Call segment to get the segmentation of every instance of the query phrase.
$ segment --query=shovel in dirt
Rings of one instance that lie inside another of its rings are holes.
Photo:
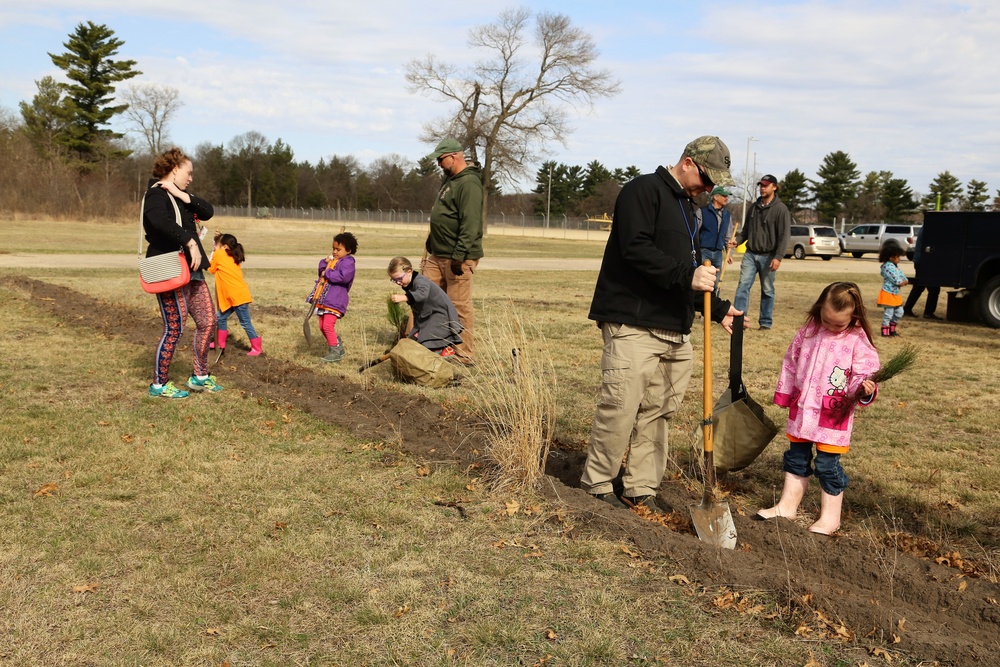
[[[326,284],[326,279],[321,277],[317,282],[312,295],[309,300],[310,306],[303,323],[303,333],[307,343],[307,347],[311,345],[311,325],[310,320],[316,309],[316,304],[319,299]]]
[[[702,432],[704,441],[704,490],[701,504],[690,506],[692,521],[699,539],[714,546],[730,549],[735,549],[737,538],[736,529],[728,503],[716,500],[714,496],[716,478],[713,449],[713,435],[712,412],[713,401],[712,382],[711,331],[711,292],[704,292],[704,379]]]

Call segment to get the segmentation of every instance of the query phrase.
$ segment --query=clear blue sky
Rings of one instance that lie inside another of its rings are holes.
[[[733,152],[734,172],[742,174],[750,136],[758,173],[782,175],[796,167],[812,178],[826,153],[847,150],[862,172],[889,170],[921,194],[940,171],[949,170],[964,183],[973,178],[987,182],[993,195],[1000,186],[999,78],[994,73],[1000,54],[1000,4],[992,0],[944,1],[824,0],[757,3],[721,1],[711,3],[554,1],[538,0],[531,8],[564,13],[593,36],[601,52],[599,66],[611,69],[623,84],[620,96],[574,111],[568,145],[552,145],[537,158],[582,165],[596,158],[610,168],[634,165],[645,171],[674,162],[687,141],[701,134],[721,135]],[[255,0],[174,0],[169,3],[126,3],[119,0],[0,0],[0,111],[10,114],[36,93],[35,81],[46,75],[62,78],[46,53],[58,53],[78,22],[106,23],[125,43],[118,57],[134,59],[144,74],[133,81],[177,87],[184,105],[169,128],[173,141],[190,152],[202,141],[220,145],[251,129],[290,145],[299,161],[351,154],[366,163],[390,152],[414,160],[432,149],[416,140],[422,124],[446,112],[443,104],[407,91],[402,69],[409,60],[433,53],[446,62],[465,65],[478,57],[465,45],[468,28],[492,21],[509,2],[452,2],[294,0],[278,3]]]

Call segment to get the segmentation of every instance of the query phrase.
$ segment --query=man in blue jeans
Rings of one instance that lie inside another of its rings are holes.
[[[760,275],[761,291],[760,313],[758,321],[760,330],[769,330],[773,323],[775,273],[779,268],[790,239],[791,215],[777,195],[779,181],[772,175],[768,174],[761,178],[759,185],[761,195],[748,213],[744,225],[730,244],[734,247],[746,242],[747,248],[742,260],[739,280],[733,305],[736,310],[745,312],[749,303],[749,293],[756,277]]]
[[[731,227],[731,216],[726,207],[730,193],[725,187],[718,185],[712,190],[709,204],[702,208],[701,213],[702,222],[699,235],[703,259],[710,260],[713,266],[720,271],[716,275],[715,289],[714,293],[719,297],[719,287],[722,267]]]

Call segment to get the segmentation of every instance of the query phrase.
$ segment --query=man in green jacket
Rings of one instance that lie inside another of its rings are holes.
[[[478,164],[468,164],[461,144],[453,138],[446,138],[440,142],[430,157],[435,159],[447,178],[440,189],[431,211],[429,235],[426,244],[427,256],[421,267],[422,274],[442,288],[454,304],[463,328],[462,336],[463,342],[456,350],[456,356],[466,364],[474,361],[474,315],[472,297],[473,274],[483,254],[482,246],[483,224],[482,214],[483,194],[482,176]]]

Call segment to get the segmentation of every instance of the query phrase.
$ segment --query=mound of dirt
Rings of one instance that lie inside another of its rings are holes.
[[[661,526],[631,512],[613,509],[576,488],[585,456],[580,452],[556,449],[551,452],[543,493],[576,508],[578,526],[613,538],[630,540],[646,554],[662,554],[675,562],[688,578],[712,586],[771,591],[787,602],[786,614],[805,622],[801,632],[818,637],[828,632],[865,647],[884,647],[915,659],[945,665],[1000,665],[1000,586],[958,568],[946,558],[940,563],[908,554],[885,536],[817,536],[791,521],[758,522],[747,517],[753,513],[733,506],[740,546],[734,551],[719,550],[704,544],[684,525],[689,506],[698,502],[701,489],[686,479],[663,483],[658,499],[673,510],[678,519],[671,527]],[[257,358],[238,355],[227,358],[220,373],[226,385],[253,396],[291,405],[346,429],[357,437],[396,443],[416,457],[466,469],[484,449],[481,426],[422,397],[384,389],[369,388],[341,379],[333,383],[328,376],[265,355]],[[124,312],[120,305],[103,303],[76,291],[24,277],[12,276],[2,279],[10,289],[28,291],[36,305],[74,326],[152,349],[162,332],[160,321],[143,314]]]

